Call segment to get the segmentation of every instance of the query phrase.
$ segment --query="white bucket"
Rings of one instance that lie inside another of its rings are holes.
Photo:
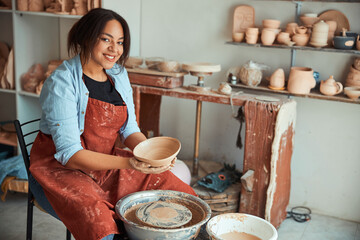
[[[214,217],[209,220],[206,227],[206,231],[210,236],[212,240],[221,240],[225,239],[220,236],[228,233],[244,233],[252,235],[263,240],[277,240],[278,236],[277,231],[273,225],[267,221],[261,218],[252,215],[239,213],[229,213],[225,214],[221,214]],[[234,240],[238,239],[232,238]]]

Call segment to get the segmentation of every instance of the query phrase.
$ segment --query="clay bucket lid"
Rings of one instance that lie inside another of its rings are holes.
[[[221,70],[221,66],[217,64],[206,63],[204,62],[200,62],[198,63],[184,63],[182,66],[183,70],[191,72],[205,72],[207,73],[218,72]]]
[[[150,164],[155,167],[160,166],[168,165],[175,158],[179,152],[181,147],[181,143],[178,139],[169,137],[154,137],[144,141],[140,143],[134,148],[133,153],[135,158],[139,160]]]
[[[189,222],[192,218],[192,214],[190,210],[186,207],[180,204],[168,202],[161,201],[152,202],[144,205],[137,209],[136,213],[136,217],[141,221],[146,224],[154,227],[165,228],[173,228],[180,227],[184,225]]]

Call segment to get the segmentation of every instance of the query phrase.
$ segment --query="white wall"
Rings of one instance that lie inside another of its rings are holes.
[[[141,20],[139,28],[140,46],[139,56],[148,57],[159,56],[184,62],[206,61],[221,64],[223,71],[205,79],[205,85],[218,88],[220,82],[226,80],[226,71],[233,66],[240,66],[250,59],[270,66],[271,70],[265,72],[265,76],[281,66],[288,74],[290,62],[290,50],[245,47],[226,45],[225,42],[231,40],[233,12],[235,7],[242,4],[249,4],[255,8],[255,25],[261,25],[261,20],[267,18],[276,18],[282,21],[281,28],[285,27],[287,22],[294,21],[295,6],[292,2],[282,1],[242,1],[230,0],[226,1],[206,0],[193,1],[189,0],[164,0],[128,1],[122,0],[121,3],[132,3],[129,12],[117,1],[104,0],[104,7],[110,7],[131,17],[129,23],[133,27]],[[315,212],[360,222],[360,193],[358,185],[360,181],[360,123],[360,106],[356,104],[301,98],[295,98],[298,103],[294,151],[292,161],[292,184],[290,206],[304,205],[309,207]],[[231,115],[231,106],[217,104],[203,103],[199,158],[236,164],[238,168],[242,168],[243,151],[235,147],[239,124]],[[195,113],[196,105],[195,101],[163,97],[160,127],[162,134],[179,138],[183,145],[179,158],[192,159],[194,148]],[[296,66],[310,66],[320,73],[320,78],[324,80],[333,74],[336,80],[344,82],[349,67],[355,57],[354,55],[304,51],[297,52]],[[325,10],[332,9],[340,10],[348,16],[352,30],[360,32],[360,17],[359,13],[360,3],[329,3],[307,2],[302,4],[303,12],[313,12],[320,13]],[[196,83],[196,78],[190,75],[185,78],[185,85]]]

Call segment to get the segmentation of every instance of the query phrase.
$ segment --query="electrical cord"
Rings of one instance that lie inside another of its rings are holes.
[[[311,209],[307,207],[301,206],[296,206],[298,207],[294,207],[289,211],[287,213],[287,219],[290,218],[291,218],[298,222],[303,223],[308,221],[311,220],[311,215],[310,217],[311,211]]]

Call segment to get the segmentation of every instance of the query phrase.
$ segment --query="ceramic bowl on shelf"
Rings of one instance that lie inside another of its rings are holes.
[[[164,61],[164,58],[162,57],[147,57],[149,58],[145,58],[145,63],[148,69],[152,69],[156,70],[158,69],[157,67],[160,62]]]
[[[264,19],[262,22],[264,28],[269,28],[278,29],[280,27],[280,23],[282,23],[278,20],[274,19]]]
[[[243,32],[234,32],[232,35],[232,40],[235,42],[242,42],[245,36],[245,33]]]
[[[344,89],[344,93],[351,99],[355,100],[359,98],[360,96],[360,87],[345,87]]]
[[[141,142],[134,148],[133,152],[134,156],[137,160],[142,161],[148,163],[152,166],[156,167],[163,166],[170,164],[172,160],[176,157],[180,150],[181,144],[179,140],[175,138],[169,137],[154,137]]]
[[[306,26],[310,26],[314,24],[315,23],[321,19],[318,17],[301,16],[300,16],[300,19],[302,23]]]
[[[141,57],[129,57],[126,61],[125,63],[125,67],[132,68],[138,67],[143,64],[143,58]]]
[[[336,36],[333,38],[333,42],[334,48],[338,49],[349,50],[353,48],[355,43],[355,37],[341,36]]]
[[[162,61],[158,63],[157,67],[159,71],[164,72],[179,72],[180,70],[181,65],[176,61]]]

